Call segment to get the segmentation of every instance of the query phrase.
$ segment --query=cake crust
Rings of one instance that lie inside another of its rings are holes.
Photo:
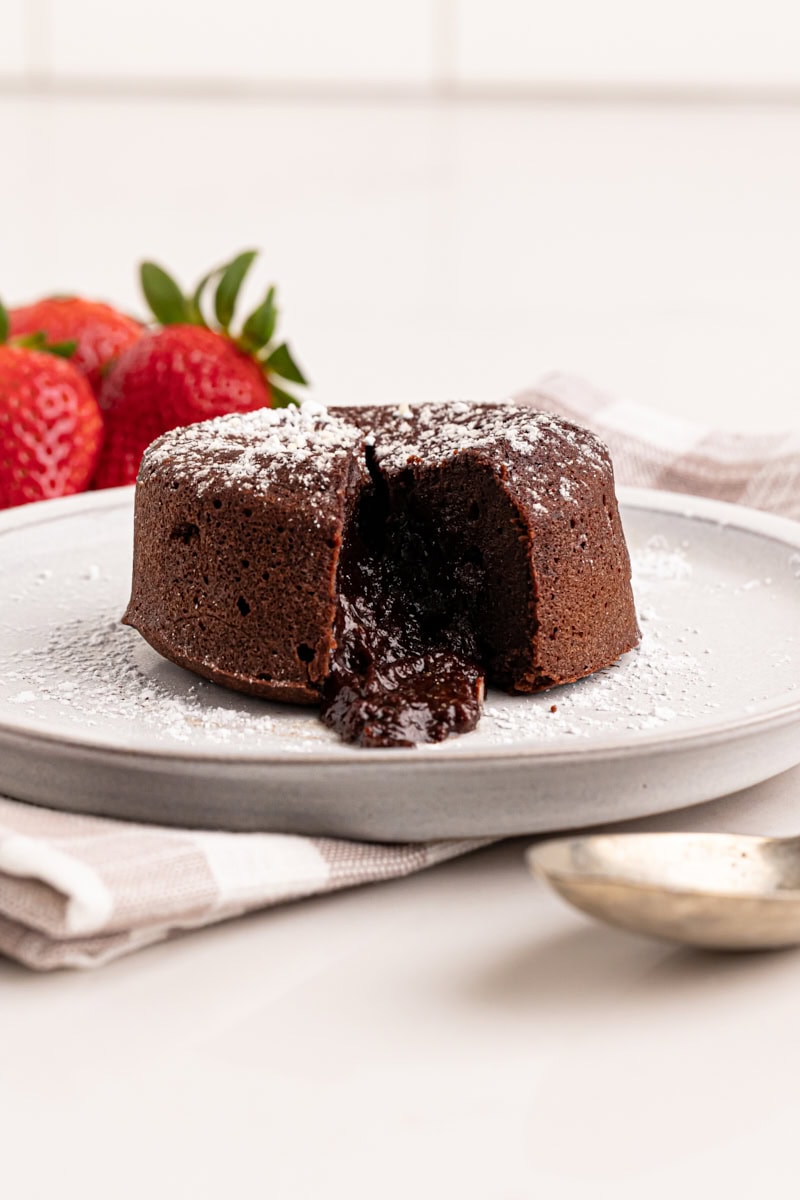
[[[473,727],[478,718],[484,682],[523,694],[571,682],[614,662],[640,640],[630,583],[630,564],[614,492],[613,469],[606,447],[590,432],[548,413],[512,406],[453,402],[418,406],[271,410],[217,419],[164,435],[146,451],[137,482],[132,596],[125,617],[161,655],[219,684],[268,699],[325,706],[327,718],[345,737],[367,744],[409,744]],[[430,680],[436,671],[452,681],[453,705]],[[387,646],[392,646],[393,675],[387,669]],[[360,562],[371,564],[368,588]]]
[[[358,429],[311,408],[307,410],[265,410],[218,419],[171,432],[156,440],[144,455],[136,487],[132,594],[123,622],[134,626],[160,654],[206,678],[235,689],[274,700],[319,704],[321,684],[328,673],[336,598],[335,580],[344,522],[367,475],[362,456],[354,451],[364,437]]]

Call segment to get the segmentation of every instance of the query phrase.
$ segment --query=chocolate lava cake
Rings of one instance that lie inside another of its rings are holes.
[[[218,683],[273,700],[318,705],[324,720],[347,740],[369,746],[411,745],[475,728],[486,683],[513,693],[530,693],[577,680],[615,661],[640,640],[630,584],[630,563],[619,518],[609,453],[592,433],[551,414],[515,406],[456,403],[321,410],[317,405],[228,416],[172,431],[152,443],[143,458],[136,489],[133,591],[125,619],[164,657]]]

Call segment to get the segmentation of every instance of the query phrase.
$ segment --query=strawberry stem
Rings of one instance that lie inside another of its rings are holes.
[[[301,385],[305,385],[307,380],[293,358],[287,344],[283,343],[270,352],[264,361],[265,367],[271,372],[277,374],[283,378]]]
[[[236,303],[241,286],[251,266],[257,255],[258,251],[248,251],[240,254],[230,262],[224,270],[218,284],[215,294],[215,313],[221,327],[227,334],[234,316]]]
[[[271,397],[271,405],[276,408],[280,408],[299,405],[299,401],[293,396],[285,391],[270,380],[269,385]]]
[[[77,349],[77,341],[73,340],[53,343],[49,342],[47,333],[42,330],[27,334],[10,337],[10,320],[8,312],[4,305],[0,301],[0,345],[6,344],[18,348],[44,352],[67,359],[71,358]]]
[[[245,352],[255,354],[261,351],[270,341],[273,335],[278,315],[274,300],[275,296],[275,287],[271,286],[264,301],[250,315],[244,323],[238,343]]]
[[[61,358],[69,359],[74,354],[77,347],[77,341],[71,340],[54,343],[47,343],[41,348],[46,352]]]
[[[189,303],[191,318],[191,323],[208,328],[208,324],[204,316],[202,307],[203,295],[205,290],[211,279],[218,275],[223,268],[214,268],[205,275],[197,285]]]
[[[165,325],[178,324],[187,322],[190,316],[188,303],[176,282],[159,266],[152,262],[146,261],[141,264],[140,271],[141,286],[146,300],[152,312],[160,324]]]
[[[280,407],[299,404],[298,400],[273,381],[274,377],[302,386],[307,384],[307,379],[293,357],[287,344],[272,345],[278,314],[275,298],[276,288],[270,285],[265,298],[245,320],[238,335],[231,331],[241,287],[257,256],[258,251],[248,250],[239,254],[227,263],[213,269],[200,280],[191,297],[185,296],[173,278],[157,264],[148,261],[141,263],[140,276],[145,299],[160,325],[188,324],[203,326],[228,337],[260,366],[270,390],[273,406]],[[214,278],[218,281],[214,294],[214,309],[217,325],[210,324],[203,311],[206,290]]]

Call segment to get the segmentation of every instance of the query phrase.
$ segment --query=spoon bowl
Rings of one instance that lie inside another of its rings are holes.
[[[534,845],[527,853],[527,863],[534,874],[549,883],[565,900],[589,915],[619,927],[674,942],[721,950],[771,949],[800,944],[800,839],[700,833],[593,834],[550,840]]]

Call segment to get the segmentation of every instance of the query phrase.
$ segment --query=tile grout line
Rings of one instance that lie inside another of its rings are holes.
[[[328,103],[423,104],[434,103],[581,107],[586,106],[640,108],[664,107],[678,110],[698,106],[719,109],[740,107],[794,109],[800,108],[800,87],[714,87],[630,86],[583,84],[516,85],[463,83],[444,77],[427,85],[358,83],[331,84],[311,80],[278,83],[195,79],[177,82],[166,78],[123,80],[109,76],[93,78],[57,78],[52,72],[49,37],[44,25],[46,46],[33,52],[26,76],[0,75],[0,96],[84,99],[228,102],[253,101],[289,103]],[[40,40],[31,22],[31,40]]]
[[[30,85],[46,85],[52,77],[52,62],[51,11],[50,0],[27,0],[25,7],[26,26],[25,31],[26,66],[25,77]]]
[[[458,36],[458,10],[459,0],[432,0],[431,15],[432,59],[432,82],[434,94],[440,96],[449,96],[457,85]]]

